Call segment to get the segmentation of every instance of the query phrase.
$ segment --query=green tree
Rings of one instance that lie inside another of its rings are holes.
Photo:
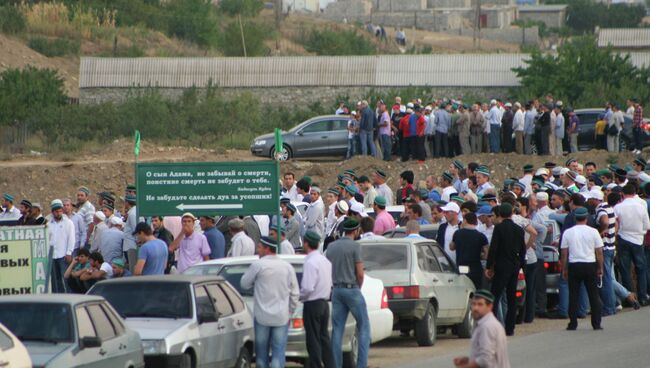
[[[596,27],[608,28],[619,27],[638,27],[646,12],[644,5],[613,4],[609,5],[602,2],[597,2],[593,0],[546,0],[545,4],[567,4],[567,25],[575,31],[579,33],[593,33]]]
[[[27,121],[30,117],[38,114],[42,111],[51,107],[64,105],[67,101],[64,89],[64,82],[54,69],[39,69],[29,66],[23,69],[8,69],[0,73],[0,125],[13,125]]]
[[[306,50],[320,55],[375,55],[377,51],[374,44],[353,30],[342,30],[342,31],[330,29],[321,31],[313,29],[303,43]]]
[[[538,97],[550,92],[558,99],[566,102],[574,106],[586,107],[601,106],[606,101],[617,101],[621,103],[627,98],[636,97],[646,102],[650,96],[650,87],[648,83],[650,72],[647,68],[637,69],[630,61],[629,56],[616,53],[609,49],[598,48],[594,37],[583,36],[566,43],[559,48],[557,55],[546,54],[536,51],[531,54],[531,59],[526,61],[527,66],[513,69],[521,82],[521,87],[514,92],[518,99],[523,101]]]
[[[254,21],[242,20],[242,24],[241,29],[239,22],[235,21],[228,24],[222,34],[222,38],[220,44],[220,48],[225,56],[265,56],[268,52],[268,48],[264,45],[265,40],[269,38],[270,31],[267,26],[258,23]],[[244,53],[244,46],[243,42],[245,42],[246,53]]]
[[[232,16],[240,15],[246,17],[252,17],[257,16],[264,6],[261,0],[221,0],[219,4],[219,9],[225,13]]]
[[[214,11],[214,6],[210,0],[171,0],[167,6],[169,15],[168,28],[168,33],[175,36],[192,41],[201,46],[208,47],[216,45],[218,38],[218,25]]]

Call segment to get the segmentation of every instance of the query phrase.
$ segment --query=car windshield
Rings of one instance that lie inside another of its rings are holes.
[[[192,318],[189,283],[177,282],[146,282],[113,283],[102,283],[95,285],[88,294],[103,296],[117,311],[123,318],[136,317],[175,318]]]
[[[182,274],[191,275],[200,275],[205,276],[209,275],[213,276],[218,275],[223,265],[207,264],[199,265],[193,266],[185,270]]]
[[[402,270],[407,268],[407,249],[406,245],[398,244],[361,244],[361,255],[366,271],[383,270]]]
[[[243,296],[253,296],[253,290],[245,290],[241,288],[241,279],[243,275],[246,271],[249,268],[250,264],[243,265],[225,265],[221,268],[221,272],[218,274],[226,280]],[[303,265],[301,264],[292,264],[296,272],[297,280],[300,285],[302,277]]]
[[[54,303],[18,303],[0,303],[0,322],[16,335],[22,342],[37,341],[49,343],[60,343],[64,342],[68,343],[74,341],[73,326],[71,314],[71,309],[68,304]]]

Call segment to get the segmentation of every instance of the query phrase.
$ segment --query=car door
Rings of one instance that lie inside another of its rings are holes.
[[[455,266],[440,247],[430,243],[430,248],[435,258],[438,262],[440,269],[436,274],[439,281],[434,282],[436,293],[439,297],[439,301],[441,312],[444,307],[444,316],[452,321],[463,317],[467,305],[466,294],[464,290],[459,288],[459,275],[456,270]]]
[[[327,120],[317,120],[307,124],[302,128],[296,132],[297,136],[295,138],[293,153],[296,157],[301,156],[318,156],[327,154],[329,146],[329,138],[331,121]]]
[[[119,366],[126,367],[129,362],[138,362],[142,353],[141,352],[142,348],[141,344],[135,344],[131,341],[129,336],[127,335],[125,327],[122,322],[113,309],[111,309],[107,303],[101,303],[101,308],[109,319],[112,325],[116,335],[116,339],[119,344],[118,351],[118,358]]]
[[[118,335],[109,318],[99,304],[91,304],[86,307],[95,328],[95,330],[101,342],[101,346],[98,353],[98,358],[106,363],[111,367],[124,367],[126,362],[124,355],[125,342]]]
[[[225,347],[222,343],[223,337],[225,333],[225,326],[217,319],[213,320],[199,321],[199,328],[200,344],[201,348],[198,354],[200,358],[200,366],[220,367],[224,367]],[[216,309],[204,285],[199,285],[194,287],[197,320],[202,314],[208,314],[216,315]]]
[[[579,125],[580,127],[580,131],[578,136],[578,140],[579,150],[589,150],[595,148],[595,124],[598,119],[599,112],[587,112],[576,114],[580,121]]]
[[[104,359],[106,353],[103,353],[105,355],[100,355],[100,351],[105,352],[102,345],[99,347],[87,347],[81,348],[75,357],[75,361],[78,367],[89,367],[108,368],[112,367],[111,363],[106,359]],[[94,324],[90,317],[89,313],[83,304],[75,308],[76,323],[77,329],[77,335],[79,343],[84,337],[95,338],[99,338]]]
[[[217,283],[206,284],[206,288],[215,308],[219,314],[218,324],[219,334],[219,342],[221,354],[219,358],[220,363],[226,367],[230,367],[234,365],[239,351],[236,336],[237,327],[233,318],[233,309],[229,300]]]
[[[330,134],[329,143],[329,151],[331,155],[339,156],[343,156],[347,153],[348,139],[348,132],[347,128],[348,120],[346,119],[338,119],[332,121],[332,126]]]
[[[251,338],[251,330],[253,327],[252,319],[249,312],[245,308],[245,304],[243,300],[239,295],[234,288],[226,283],[220,283],[220,286],[230,301],[233,308],[233,317],[236,328],[238,350],[242,348],[240,345],[244,343],[247,339]]]

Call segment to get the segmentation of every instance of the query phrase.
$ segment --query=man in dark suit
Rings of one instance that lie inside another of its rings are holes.
[[[486,270],[486,277],[492,281],[491,291],[495,296],[496,300],[495,304],[498,308],[501,295],[505,288],[508,307],[505,323],[505,329],[508,336],[514,335],[517,309],[516,306],[516,292],[518,273],[521,268],[525,263],[526,247],[524,230],[512,221],[513,207],[509,204],[504,202],[499,208],[499,214],[502,219],[501,223],[495,225],[494,230],[489,249]]]

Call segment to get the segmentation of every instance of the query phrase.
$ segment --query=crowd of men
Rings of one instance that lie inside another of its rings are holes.
[[[392,106],[379,99],[374,111],[365,100],[357,103],[356,109],[351,109],[342,101],[335,114],[351,115],[348,125],[348,148],[346,159],[356,155],[372,155],[387,161],[395,154],[405,161],[411,159],[422,161],[426,158],[454,157],[461,154],[512,152],[523,154],[531,154],[535,145],[540,155],[561,155],[565,152],[578,152],[578,138],[581,128],[580,120],[571,107],[565,107],[562,101],[555,101],[552,95],[547,95],[544,104],[536,99],[523,104],[516,102],[512,103],[494,99],[487,103],[476,102],[471,104],[458,100],[435,100],[425,104],[420,98],[403,105],[401,97],[396,97]],[[637,154],[641,153],[643,132],[643,109],[638,99],[629,99],[624,113],[617,104],[608,102],[595,125],[595,148],[606,149],[611,152],[619,152],[621,136],[626,115],[632,121],[633,151]]]
[[[52,252],[51,291],[83,293],[97,281],[108,278],[181,272],[203,260],[256,254],[260,256],[242,278],[242,287],[254,289],[257,366],[267,367],[269,354],[283,362],[288,322],[298,300],[304,303],[304,320],[312,366],[342,366],[342,334],[349,313],[357,320],[360,366],[367,364],[370,337],[366,303],[360,291],[365,276],[357,239],[379,238],[397,226],[405,226],[407,237],[420,237],[421,225],[438,224],[436,240],[452,262],[468,268],[468,276],[482,294],[475,318],[483,317],[494,301],[495,316],[503,324],[506,335],[514,335],[516,318],[516,287],[520,269],[526,276],[525,324],[539,317],[569,319],[567,329],[572,330],[590,311],[592,328],[601,329],[601,317],[612,315],[625,306],[638,309],[649,304],[647,285],[650,280],[650,217],[650,176],[646,171],[647,162],[639,156],[630,165],[599,168],[592,162],[581,163],[571,157],[561,166],[549,161],[543,167],[523,166],[521,177],[506,179],[499,188],[490,181],[493,173],[488,166],[452,160],[445,172],[416,178],[412,170],[400,173],[398,189],[387,186],[388,173],[378,169],[361,176],[351,169],[341,172],[331,186],[323,190],[307,176],[297,180],[294,173],[286,172],[283,176],[280,205],[282,219],[274,216],[195,216],[189,212],[176,217],[137,218],[136,187],[128,185],[124,194],[124,215],[115,208],[116,194],[100,191],[93,205],[88,187],[79,187],[75,202],[67,198],[50,201],[50,213],[43,218],[42,207],[23,198],[16,209],[14,196],[4,193],[0,222],[5,225],[32,225],[46,223]],[[553,246],[561,252],[558,304],[553,310],[547,310],[544,246]],[[294,270],[276,254],[307,253],[301,284],[297,282]],[[330,299],[332,328],[331,337],[327,332]],[[388,210],[400,204],[404,210],[394,215]],[[469,364],[468,358],[458,358],[458,365]]]

